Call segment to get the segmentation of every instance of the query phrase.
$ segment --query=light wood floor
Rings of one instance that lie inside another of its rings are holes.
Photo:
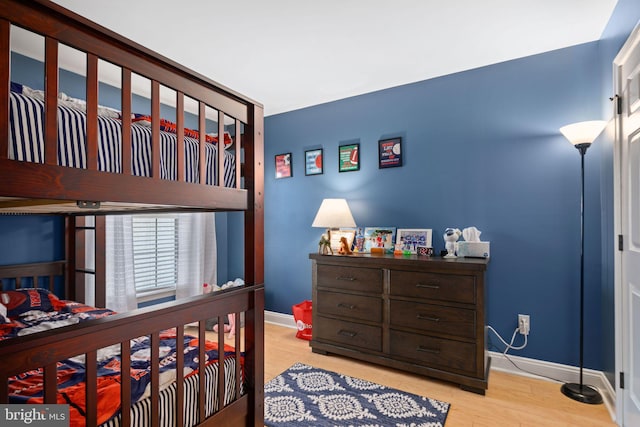
[[[560,384],[549,381],[533,379],[495,371],[491,371],[489,379],[489,387],[485,396],[463,391],[453,384],[429,379],[415,375],[337,356],[324,356],[312,353],[307,341],[295,338],[295,329],[265,323],[265,381],[272,379],[293,364],[299,362],[378,383],[412,393],[448,402],[451,406],[445,427],[471,426],[476,427],[500,427],[504,426],[539,427],[549,426],[578,427],[598,427],[615,426],[605,406],[582,404],[565,397],[560,391]]]

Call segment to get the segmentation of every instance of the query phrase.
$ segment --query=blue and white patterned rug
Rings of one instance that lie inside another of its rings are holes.
[[[443,427],[450,407],[448,403],[404,392],[378,384],[324,370],[300,363],[296,363],[280,375],[265,384],[265,426],[270,427],[330,426],[389,427]]]

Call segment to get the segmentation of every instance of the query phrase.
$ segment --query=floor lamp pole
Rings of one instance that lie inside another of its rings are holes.
[[[587,148],[591,145],[590,143],[576,144],[576,148],[580,151],[581,161],[581,203],[580,207],[581,225],[581,241],[580,264],[580,337],[579,376],[579,383],[564,383],[561,389],[562,393],[575,400],[585,403],[594,404],[598,404],[602,403],[602,398],[599,392],[594,388],[588,385],[583,385],[584,339],[584,233],[584,189],[585,187],[584,158]]]

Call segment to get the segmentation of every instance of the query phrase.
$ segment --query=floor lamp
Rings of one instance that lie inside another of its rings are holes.
[[[581,224],[580,278],[580,349],[579,366],[580,372],[579,383],[566,383],[562,385],[561,390],[563,394],[575,400],[583,403],[594,404],[602,403],[602,398],[599,392],[594,388],[588,385],[583,385],[583,365],[584,343],[584,228],[584,156],[587,150],[602,131],[606,125],[606,121],[589,121],[571,124],[560,128],[561,133],[579,150],[581,158],[581,202],[580,206]]]

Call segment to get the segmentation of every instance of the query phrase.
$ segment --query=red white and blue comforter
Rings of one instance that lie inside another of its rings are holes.
[[[8,323],[0,323],[0,340],[10,339],[20,336],[116,314],[110,310],[93,308],[76,302],[54,300],[53,311],[29,310],[10,320],[5,318]],[[118,414],[120,407],[120,387],[121,377],[119,344],[98,350],[98,420],[101,425]],[[58,403],[70,405],[71,425],[83,425],[85,402],[85,371],[84,354],[58,363]],[[160,332],[160,389],[175,381],[176,351],[184,351],[184,376],[187,377],[198,371],[198,338],[185,335],[182,343],[176,344],[175,329]],[[132,404],[149,396],[150,370],[150,340],[147,335],[130,341],[131,349],[131,382]],[[43,397],[42,370],[38,369],[18,375],[10,379],[10,403],[41,403]],[[210,365],[218,359],[218,343],[205,342],[206,365]],[[225,356],[234,356],[233,348],[225,345]]]

